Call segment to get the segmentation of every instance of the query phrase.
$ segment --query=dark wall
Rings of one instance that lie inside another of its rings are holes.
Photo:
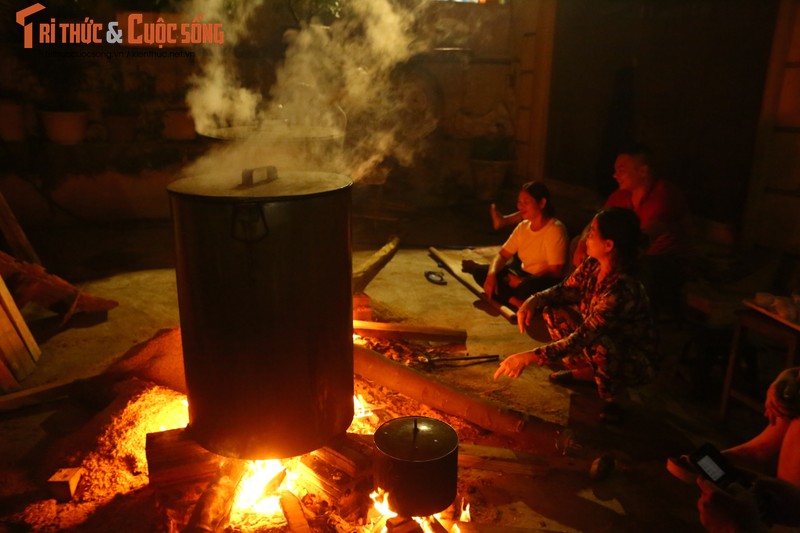
[[[739,226],[751,167],[757,122],[777,8],[777,0],[560,0],[558,4],[552,78],[547,173],[551,178],[592,189],[603,199],[616,185],[611,176],[615,153],[620,145],[632,140],[646,143],[653,149],[661,175],[682,185],[695,215]]]

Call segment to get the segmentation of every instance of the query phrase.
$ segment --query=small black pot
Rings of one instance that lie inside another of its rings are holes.
[[[457,492],[458,448],[458,435],[450,425],[435,419],[419,416],[410,416],[393,419],[381,425],[374,434],[374,472],[376,485],[387,493],[390,507],[401,516],[428,516],[443,510],[452,504]]]

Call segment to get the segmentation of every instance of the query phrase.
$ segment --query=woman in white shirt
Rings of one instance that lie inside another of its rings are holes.
[[[482,285],[487,295],[503,303],[518,307],[530,296],[561,281],[565,272],[567,250],[569,241],[566,226],[554,217],[554,210],[547,187],[542,182],[528,182],[522,186],[518,196],[517,207],[523,219],[516,227],[497,255],[492,260],[490,265],[463,264],[462,269],[470,272],[478,283]]]

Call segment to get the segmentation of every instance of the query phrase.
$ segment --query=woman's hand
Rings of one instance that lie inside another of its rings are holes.
[[[496,287],[496,273],[490,271],[487,275],[484,283],[483,288],[487,296],[491,299],[495,293]]]
[[[524,369],[531,364],[536,363],[540,365],[544,364],[545,361],[538,348],[531,351],[522,352],[511,355],[502,361],[494,375],[495,380],[501,376],[507,376],[515,379],[519,377]]]
[[[795,367],[783,371],[772,383],[767,392],[765,404],[765,413],[771,425],[775,424],[778,418],[794,418],[800,416],[800,367]]]
[[[525,300],[516,313],[517,321],[520,332],[524,334],[531,323],[532,317],[539,311],[540,301],[536,298],[537,294],[534,294]]]

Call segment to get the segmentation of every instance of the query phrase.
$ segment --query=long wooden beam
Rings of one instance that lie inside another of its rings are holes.
[[[429,252],[447,268],[447,270],[471,291],[498,311],[501,315],[512,323],[516,323],[516,312],[507,306],[488,297],[483,288],[475,281],[471,275],[463,273],[459,261],[451,256],[433,247],[429,247]]]
[[[412,339],[466,344],[467,338],[467,332],[462,329],[456,329],[416,325],[403,323],[377,322],[358,320],[353,320],[353,329],[355,333],[364,336],[389,339]]]
[[[397,363],[374,351],[355,344],[353,350],[355,372],[365,378],[376,382],[441,411],[458,416],[489,430],[505,434],[516,434],[523,430],[525,422],[522,414],[490,404],[450,385],[431,378],[404,365]]]

